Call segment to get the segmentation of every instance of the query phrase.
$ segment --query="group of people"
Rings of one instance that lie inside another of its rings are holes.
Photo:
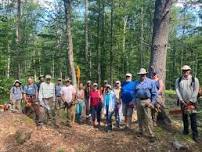
[[[15,81],[13,86],[10,91],[10,100],[15,109],[21,111],[28,115],[31,109],[35,114],[37,116],[35,117],[37,125],[42,126],[44,122],[43,109],[51,121],[51,125],[57,126],[56,119],[56,110],[63,109],[67,109],[67,125],[71,127],[74,123],[75,119],[79,123],[83,122],[81,116],[85,115],[85,119],[93,125],[93,127],[101,127],[102,114],[105,116],[106,124],[106,131],[112,131],[113,127],[112,122],[114,115],[115,119],[115,127],[119,127],[123,116],[125,128],[131,128],[133,111],[137,111],[137,120],[139,128],[139,135],[148,134],[151,141],[155,141],[155,136],[153,130],[153,126],[155,126],[158,112],[162,111],[165,107],[163,95],[164,93],[164,83],[160,78],[158,72],[153,71],[151,78],[147,78],[147,70],[142,67],[138,73],[139,79],[133,81],[131,73],[126,73],[124,82],[116,81],[113,87],[106,81],[104,82],[104,86],[99,89],[97,83],[93,83],[88,80],[85,86],[80,82],[78,88],[75,88],[72,84],[71,79],[64,79],[64,84],[60,77],[55,85],[51,80],[51,76],[49,75],[39,77],[39,82],[35,84],[33,78],[29,77],[27,83],[28,84],[21,88],[21,82],[18,80]],[[182,110],[184,129],[183,133],[188,135],[189,131],[188,115],[191,119],[191,126],[194,140],[197,141],[198,135],[196,117],[196,110],[197,96],[199,88],[199,80],[191,75],[191,68],[186,65],[182,67],[182,76],[176,80],[176,91]],[[21,107],[21,100],[25,100],[25,105],[23,109]]]

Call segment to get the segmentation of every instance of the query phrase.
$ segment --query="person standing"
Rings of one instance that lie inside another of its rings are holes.
[[[79,87],[76,93],[76,101],[77,99],[76,106],[76,119],[79,124],[81,123],[81,115],[83,110],[84,102],[84,94],[83,83],[81,83],[80,82]]]
[[[39,78],[39,82],[37,83],[38,91],[39,93],[40,86],[45,80],[45,79],[44,75],[40,75]]]
[[[179,100],[181,107],[182,113],[183,127],[184,125],[183,133],[184,135],[188,135],[189,133],[189,117],[190,117],[192,133],[192,137],[194,141],[198,142],[198,138],[197,119],[196,111],[197,109],[197,98],[199,90],[199,80],[195,77],[192,76],[190,66],[186,65],[185,64],[182,68],[182,76],[177,79],[176,82],[176,90],[177,96]]]
[[[89,98],[91,90],[92,90],[91,83],[91,81],[87,81],[87,82],[86,86],[84,90],[85,94],[85,104],[86,118],[87,122],[88,121],[90,116],[89,117],[90,113],[90,98]]]
[[[135,82],[133,81],[132,80],[132,75],[131,73],[127,73],[126,76],[126,80],[122,83],[121,90],[122,109],[123,115],[125,118],[125,126],[126,124],[125,128],[127,128],[131,129],[132,116],[133,112],[134,104],[133,97],[134,99]]]
[[[15,81],[12,88],[10,90],[10,97],[11,105],[14,107],[11,109],[19,111],[20,112],[22,111],[21,104],[22,97],[23,91],[22,87],[21,86],[21,82],[19,80],[15,80]]]
[[[71,80],[68,78],[69,79],[65,79],[65,85],[62,87],[61,92],[61,96],[64,103],[65,107],[67,111],[67,125],[70,127],[72,127],[73,123],[74,125],[75,119],[75,106],[76,94],[76,90],[72,84],[71,85]]]
[[[107,126],[106,130],[108,131],[112,131],[112,117],[114,113],[115,109],[116,99],[116,97],[113,91],[112,90],[111,85],[108,84],[107,83],[105,92],[104,97],[104,111],[106,118],[106,122]]]
[[[95,83],[93,84],[93,88],[91,92],[90,93],[90,109],[93,123],[93,127],[96,127],[96,118],[97,120],[98,125],[97,126],[100,127],[101,117],[102,105],[100,91],[98,89],[98,85],[99,84]]]
[[[61,107],[62,102],[61,93],[61,88],[63,87],[62,80],[61,78],[58,78],[57,83],[55,87],[55,92],[56,98],[55,109],[60,109]]]
[[[34,81],[32,77],[29,77],[27,81],[27,85],[24,86],[23,91],[23,97],[25,102],[25,106],[23,110],[23,113],[27,115],[28,116],[30,116],[33,112],[35,115],[35,121],[37,126],[42,127],[43,123],[43,118],[42,107],[40,107],[40,105],[38,101],[38,88],[36,84],[35,85]]]
[[[116,99],[115,106],[115,112],[116,126],[117,127],[119,128],[120,124],[120,115],[121,101],[120,95],[121,91],[121,82],[120,81],[116,81],[115,84],[115,88],[113,89],[115,96],[115,101]]]
[[[156,102],[157,96],[157,89],[154,81],[146,77],[147,71],[143,68],[141,68],[138,74],[140,77],[139,81],[137,81],[137,84],[135,88],[135,99],[137,107],[137,111],[138,123],[139,127],[140,135],[143,135],[144,131],[143,128],[149,134],[150,138],[149,138],[151,142],[154,142],[155,137],[153,132],[152,125],[151,109],[153,109]]]
[[[55,110],[55,86],[51,81],[51,75],[46,75],[45,78],[45,82],[41,83],[39,91],[39,97],[40,105],[45,108],[46,111],[50,120],[51,120],[51,124],[55,127],[57,127],[56,122],[55,115],[56,117]]]

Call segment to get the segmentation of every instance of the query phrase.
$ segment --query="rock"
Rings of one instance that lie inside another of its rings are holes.
[[[189,149],[188,145],[184,145],[186,144],[181,143],[178,141],[174,141],[172,144],[175,149],[175,150],[180,151],[185,151],[189,150]]]
[[[18,144],[22,144],[31,138],[32,131],[33,130],[29,129],[20,128],[20,129],[16,131],[15,136],[16,141]]]

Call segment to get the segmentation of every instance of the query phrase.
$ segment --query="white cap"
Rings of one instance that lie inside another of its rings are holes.
[[[127,78],[128,77],[132,77],[132,74],[130,73],[126,73]]]
[[[46,75],[45,78],[47,79],[51,79],[52,78],[51,75]]]
[[[147,73],[146,69],[142,68],[141,68],[139,72],[139,73],[136,74],[140,75],[147,74]]]
[[[93,86],[98,86],[98,84],[97,83],[93,83]]]
[[[185,70],[191,70],[190,66],[186,65],[185,65],[180,69]]]

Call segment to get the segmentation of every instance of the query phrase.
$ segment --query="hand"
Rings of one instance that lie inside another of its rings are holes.
[[[184,105],[182,106],[184,106],[188,105],[182,100],[179,101]]]

